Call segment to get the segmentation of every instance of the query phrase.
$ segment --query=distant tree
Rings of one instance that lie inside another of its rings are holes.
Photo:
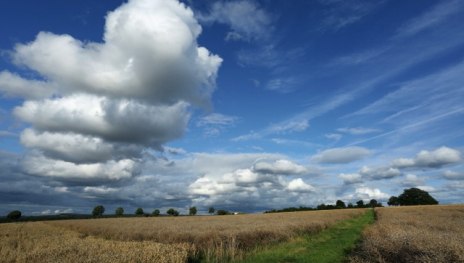
[[[18,210],[12,210],[14,211],[9,212],[7,216],[8,219],[13,220],[17,220],[21,217],[22,213]]]
[[[341,200],[337,200],[336,203],[336,207],[339,208],[346,208],[346,204],[342,201]]]
[[[221,209],[216,211],[217,215],[227,215],[230,213],[226,210],[223,210]]]
[[[176,210],[172,208],[171,208],[167,210],[167,214],[173,216],[178,216],[179,214],[180,213]]]
[[[92,212],[92,215],[95,217],[102,216],[104,214],[105,210],[104,206],[100,205],[96,206],[95,206]]]
[[[190,207],[189,210],[189,215],[193,216],[197,214],[197,209],[194,205],[193,207]]]
[[[354,206],[351,202],[347,204],[349,205],[346,207],[350,208],[354,208]]]
[[[405,189],[403,193],[398,197],[398,201],[400,205],[404,206],[413,205],[434,205],[438,204],[438,201],[432,197],[429,193],[423,190],[416,188],[411,188],[409,189]]]
[[[122,207],[118,207],[117,209],[116,207],[115,214],[117,216],[122,216],[124,213],[124,209]]]
[[[136,209],[135,214],[136,215],[141,216],[139,215],[144,215],[144,210],[143,209],[139,207],[139,208]]]
[[[215,208],[213,207],[209,207],[208,212],[210,214],[214,214],[215,212]]]
[[[360,200],[356,202],[356,207],[360,208],[364,208],[365,207],[364,202],[363,200]]]
[[[377,200],[373,199],[371,199],[369,203],[369,207],[373,207],[371,208],[376,207],[379,205]]]
[[[155,209],[152,213],[153,216],[159,216],[160,214],[160,210],[159,209]]]
[[[390,206],[399,206],[400,204],[399,205],[399,201],[398,197],[394,196],[391,196],[388,201],[387,204]]]
[[[321,204],[316,207],[318,211],[319,210],[326,210],[327,208],[327,207],[324,203],[322,204]]]

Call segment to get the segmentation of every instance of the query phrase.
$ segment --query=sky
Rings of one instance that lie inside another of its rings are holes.
[[[332,204],[339,199],[346,203],[374,199],[385,204],[390,196],[401,194],[404,189],[414,187],[427,191],[441,203],[462,203],[464,193],[464,2],[459,0],[442,1],[342,0],[234,0],[226,1],[168,0],[42,1],[19,0],[0,2],[0,215],[19,208],[26,215],[69,213],[90,213],[94,206],[103,204],[108,214],[121,205],[130,214],[139,206],[146,210],[176,208],[183,214],[193,205],[203,214],[211,207],[233,211],[256,212],[293,206],[315,206],[322,203]]]

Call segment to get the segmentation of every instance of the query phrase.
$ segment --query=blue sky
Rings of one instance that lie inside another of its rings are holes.
[[[140,206],[148,210],[174,207],[184,212],[192,205],[205,212],[209,206],[237,211],[257,212],[272,208],[329,203],[376,199],[383,202],[410,186],[427,190],[442,203],[458,203],[464,198],[464,107],[462,102],[464,98],[464,3],[460,1],[340,1],[336,0],[292,1],[239,0],[225,1],[130,0],[61,2],[20,0],[0,3],[0,214],[18,208],[28,214],[50,214],[62,212],[88,212],[95,204],[104,204],[109,211],[121,205],[128,211]]]

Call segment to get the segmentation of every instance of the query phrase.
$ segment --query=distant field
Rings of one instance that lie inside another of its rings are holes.
[[[219,216],[124,218],[55,221],[0,224],[0,257],[3,262],[76,262],[76,258],[80,262],[187,262],[188,260],[219,261],[240,259],[244,252],[259,246],[287,240],[298,235],[318,232],[338,222],[364,213],[365,209],[346,209],[342,210],[317,211],[271,214]]]
[[[464,205],[456,205],[454,206],[425,206],[376,208],[377,218],[377,222],[366,229],[363,235],[363,241],[358,251],[350,258],[350,262],[381,262],[385,263],[392,262],[398,263],[415,262],[429,262],[433,263],[448,262],[464,262]]]

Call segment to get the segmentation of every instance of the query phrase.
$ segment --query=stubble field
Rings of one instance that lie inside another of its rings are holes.
[[[213,262],[233,261],[241,258],[245,252],[260,246],[286,240],[302,234],[315,234],[342,220],[345,220],[364,213],[365,209],[347,209],[332,211],[316,211],[287,213],[222,216],[162,217],[136,218],[118,218],[18,223],[0,224],[0,256],[3,262],[184,262],[199,260]]]
[[[464,262],[464,205],[456,205],[452,206],[422,206],[402,207],[376,208],[377,222],[369,227],[364,231],[362,242],[359,248],[354,255],[350,258],[350,262],[355,263],[377,262],[382,263],[393,262],[397,263],[416,262],[444,263],[453,262]]]

